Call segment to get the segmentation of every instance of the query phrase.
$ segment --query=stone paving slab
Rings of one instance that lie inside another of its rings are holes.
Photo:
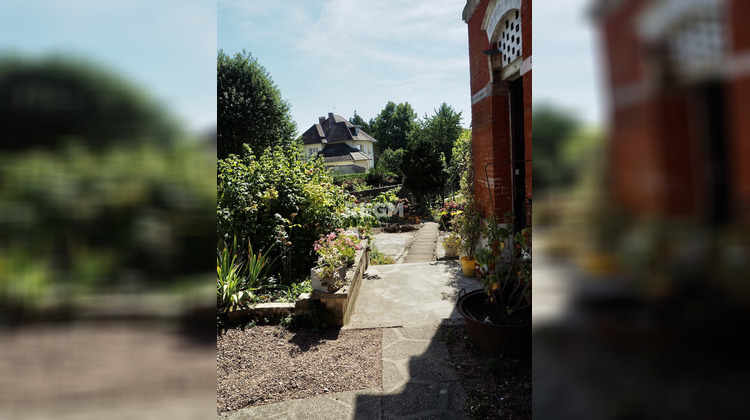
[[[370,266],[362,281],[358,298],[352,313],[349,324],[346,328],[359,328],[434,325],[449,322],[464,322],[455,307],[459,292],[464,288],[468,292],[481,288],[476,278],[463,276],[460,261],[440,261],[439,262]]]
[[[379,233],[374,235],[373,240],[373,244],[376,249],[385,254],[394,258],[397,263],[402,263],[406,255],[406,250],[410,247],[418,232],[418,230],[416,231],[397,233]]]

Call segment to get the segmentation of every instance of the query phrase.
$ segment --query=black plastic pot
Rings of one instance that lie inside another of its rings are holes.
[[[466,294],[460,297],[456,304],[458,311],[464,319],[470,340],[478,347],[489,352],[503,354],[509,356],[522,357],[531,355],[531,339],[532,333],[531,322],[519,325],[503,325],[484,322],[475,318],[468,308],[481,303],[487,297],[481,289]]]

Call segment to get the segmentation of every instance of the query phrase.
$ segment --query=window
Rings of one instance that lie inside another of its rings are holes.
[[[316,147],[314,147],[309,149],[309,156],[313,156],[313,155],[317,154],[318,150]]]
[[[358,147],[360,151],[361,153],[363,149],[361,144],[359,144]]]

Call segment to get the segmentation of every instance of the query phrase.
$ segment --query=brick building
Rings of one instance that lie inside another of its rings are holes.
[[[463,19],[468,26],[472,115],[472,140],[475,170],[475,193],[477,200],[487,216],[493,213],[500,216],[512,210],[516,217],[516,224],[522,226],[530,223],[532,183],[531,174],[531,74],[532,45],[531,40],[531,0],[468,0],[463,12]]]
[[[609,87],[611,127],[609,165],[612,197],[619,206],[635,215],[680,218],[716,225],[738,220],[750,221],[750,100],[750,26],[745,21],[750,14],[750,2],[743,0],[601,0],[593,2],[593,17],[601,35],[606,76]]]

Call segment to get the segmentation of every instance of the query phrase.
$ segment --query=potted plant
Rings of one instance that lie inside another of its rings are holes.
[[[461,259],[464,276],[471,277],[475,276],[475,259],[474,255],[480,240],[482,231],[482,215],[481,210],[473,197],[469,195],[462,211],[457,211],[454,217],[453,222],[454,231],[459,235],[460,239],[459,250],[461,254]]]
[[[488,248],[477,252],[478,260],[478,279],[483,289],[460,296],[457,306],[458,311],[464,317],[470,339],[480,348],[493,352],[500,352],[515,356],[524,356],[530,354],[531,346],[531,287],[532,239],[530,227],[517,232],[513,230],[512,216],[507,215],[503,224],[493,218],[488,220],[484,232],[488,242]]]
[[[444,248],[445,252],[445,257],[452,258],[458,257],[458,251],[461,240],[460,236],[454,232],[452,232],[442,240],[442,244]]]
[[[356,233],[348,232],[343,229],[338,229],[326,235],[321,235],[318,241],[315,242],[314,249],[318,257],[318,266],[311,269],[311,284],[313,289],[319,291],[327,293],[331,293],[341,288],[345,284],[347,267],[353,265],[356,255],[356,251],[360,249],[359,240]]]

